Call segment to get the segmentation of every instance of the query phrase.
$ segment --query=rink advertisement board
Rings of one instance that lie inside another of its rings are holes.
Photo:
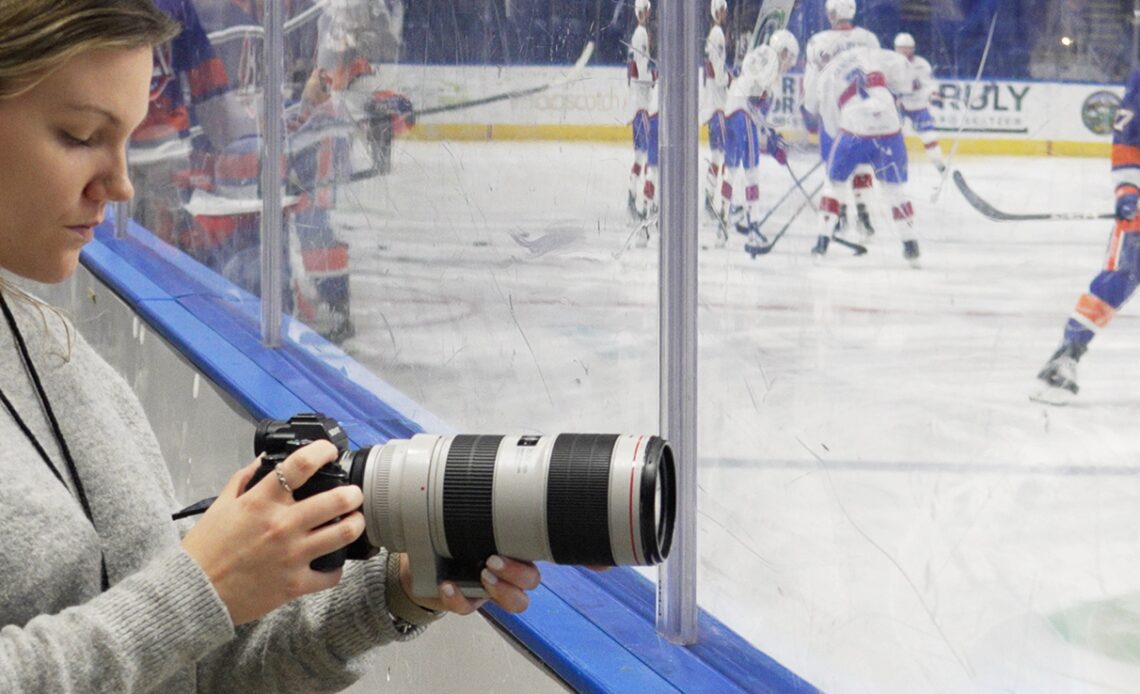
[[[418,109],[454,105],[544,85],[551,87],[528,96],[434,114],[420,120],[412,136],[428,139],[567,139],[618,140],[627,138],[631,114],[626,73],[623,67],[588,67],[574,81],[566,83],[566,68],[527,67],[457,67],[421,66],[402,68],[396,78]],[[1048,153],[1103,154],[1110,142],[1113,118],[1123,93],[1123,86],[1051,82],[947,80],[937,82],[943,107],[930,109],[944,144],[959,139],[962,153],[980,149],[993,153]],[[797,74],[783,77],[770,114],[771,122],[793,137],[803,129],[799,111],[801,80]]]

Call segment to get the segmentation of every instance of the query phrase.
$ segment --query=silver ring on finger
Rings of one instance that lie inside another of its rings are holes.
[[[294,491],[281,469],[282,463],[278,463],[274,469],[274,473],[279,484],[287,493],[292,494]]]

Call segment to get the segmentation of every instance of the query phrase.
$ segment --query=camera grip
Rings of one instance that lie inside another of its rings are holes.
[[[328,464],[320,469],[303,485],[292,493],[294,500],[299,501],[315,495],[348,484],[346,476],[341,468],[334,464]],[[310,562],[310,568],[316,571],[329,572],[341,568],[348,557],[348,547],[344,547],[316,558]],[[252,487],[273,470],[280,461],[267,456],[259,466],[246,489]],[[343,517],[339,516],[328,521],[327,525],[340,521]]]

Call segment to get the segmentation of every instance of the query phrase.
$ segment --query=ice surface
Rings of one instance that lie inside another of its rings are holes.
[[[1066,408],[1030,402],[1035,374],[1058,343],[1066,316],[1101,264],[1111,222],[990,222],[968,206],[950,181],[932,203],[938,174],[920,154],[911,162],[911,189],[922,248],[922,270],[910,269],[880,210],[870,254],[857,258],[836,247],[821,266],[808,255],[818,229],[809,208],[768,256],[750,259],[738,234],[717,249],[713,224],[702,219],[700,234],[700,604],[769,654],[828,692],[1135,692],[1140,673],[1140,554],[1137,550],[1140,356],[1140,316],[1127,307],[1094,343],[1080,366],[1081,394]],[[335,223],[351,246],[352,308],[358,331],[345,348],[376,373],[459,429],[491,433],[658,430],[657,237],[645,248],[630,246],[625,200],[631,153],[625,144],[396,142],[392,175],[355,184],[342,198]],[[960,157],[954,160],[975,190],[1005,212],[1111,211],[1112,199],[1106,159]],[[763,198],[775,201],[792,182],[771,160],[763,161]],[[765,225],[769,234],[782,226],[799,201],[795,195]],[[799,173],[811,168],[813,155],[801,151],[791,161]]]

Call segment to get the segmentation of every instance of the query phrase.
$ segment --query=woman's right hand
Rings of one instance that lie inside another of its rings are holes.
[[[274,474],[267,474],[256,485],[242,493],[258,467],[257,460],[235,474],[196,525],[183,537],[182,547],[201,567],[228,609],[235,626],[251,621],[295,598],[332,587],[339,582],[342,571],[320,572],[309,568],[310,561],[349,544],[363,533],[366,524],[359,510],[363,500],[361,489],[350,484],[296,502]],[[289,456],[278,468],[293,491],[300,488],[318,469],[337,458],[337,448],[322,439],[302,447]],[[340,515],[342,520],[330,525],[325,524]]]

